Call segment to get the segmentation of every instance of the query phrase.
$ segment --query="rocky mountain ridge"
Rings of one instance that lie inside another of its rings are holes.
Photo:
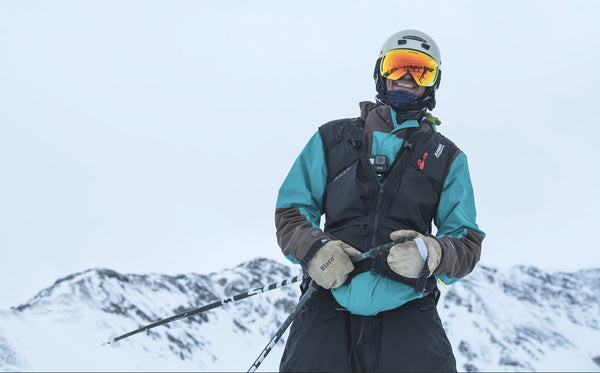
[[[121,274],[108,269],[92,269],[60,279],[26,303],[0,312],[0,370],[146,370],[211,370],[244,371],[248,368],[295,305],[300,294],[296,284],[245,299],[129,337],[113,348],[101,345],[105,340],[158,320],[255,288],[279,281],[298,274],[298,269],[268,259],[259,258],[216,273],[169,276],[158,274]],[[454,349],[459,371],[526,371],[559,370],[600,371],[600,269],[581,270],[573,273],[549,273],[531,266],[516,266],[504,272],[480,264],[472,274],[444,290],[438,308]],[[269,371],[276,370],[283,345],[281,340],[260,368]]]

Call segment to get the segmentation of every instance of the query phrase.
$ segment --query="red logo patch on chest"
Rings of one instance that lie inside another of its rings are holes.
[[[423,170],[425,166],[425,161],[428,155],[428,153],[426,152],[417,160],[417,164],[420,170]]]

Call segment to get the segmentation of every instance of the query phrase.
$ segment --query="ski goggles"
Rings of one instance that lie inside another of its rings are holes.
[[[393,80],[397,80],[406,74],[411,74],[417,84],[428,87],[433,86],[436,80],[438,73],[438,64],[432,57],[424,53],[418,51],[405,49],[393,49],[384,54],[380,64],[380,72],[383,77]]]

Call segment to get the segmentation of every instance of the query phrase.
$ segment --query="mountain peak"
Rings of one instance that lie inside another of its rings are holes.
[[[125,339],[114,349],[98,347],[110,336],[117,336],[145,325],[245,291],[283,280],[299,273],[299,267],[293,268],[266,258],[256,258],[237,266],[208,274],[123,274],[107,268],[93,268],[58,279],[53,285],[41,291],[28,302],[3,313],[0,325],[0,370],[243,370],[249,366],[296,304],[299,296],[298,284],[275,290],[225,305],[189,318],[178,320]],[[479,265],[474,272],[443,292],[438,308],[456,355],[459,370],[600,370],[600,351],[596,346],[600,336],[600,269],[550,273],[532,266],[517,266],[504,271],[491,267]],[[284,342],[280,342],[262,365],[264,369],[276,370]]]

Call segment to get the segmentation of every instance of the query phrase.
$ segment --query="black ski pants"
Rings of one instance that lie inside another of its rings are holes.
[[[351,315],[336,302],[330,291],[320,288],[307,302],[297,316],[292,324],[280,365],[280,372],[292,371],[313,372],[317,371],[336,372],[398,372],[403,371],[456,372],[456,364],[452,349],[438,315],[434,296],[430,295],[410,302],[398,308],[380,313],[374,316]]]

